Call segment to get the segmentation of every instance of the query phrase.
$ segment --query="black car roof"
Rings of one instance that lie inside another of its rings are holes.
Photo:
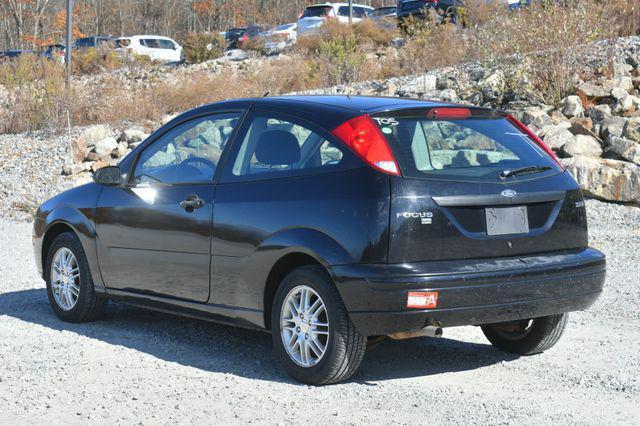
[[[332,129],[345,121],[358,115],[405,109],[426,109],[438,107],[457,106],[455,104],[438,101],[429,101],[404,98],[361,96],[329,95],[297,95],[295,96],[281,96],[257,98],[247,98],[228,100],[201,106],[186,112],[175,119],[175,121],[181,121],[197,115],[227,110],[235,110],[251,108],[275,113],[293,115],[314,123],[326,129]],[[468,108],[491,111],[493,110],[467,105],[463,105]]]
[[[229,106],[235,104],[239,107],[243,107],[250,104],[256,107],[265,106],[299,107],[304,104],[313,109],[334,108],[349,110],[353,112],[357,112],[368,113],[387,110],[410,108],[430,108],[456,105],[450,103],[438,101],[430,101],[406,98],[388,97],[360,96],[332,95],[295,95],[293,96],[281,96],[258,98],[248,98],[225,101],[213,104],[210,106],[223,105]]]

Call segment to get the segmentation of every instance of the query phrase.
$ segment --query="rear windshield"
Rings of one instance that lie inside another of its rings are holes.
[[[310,7],[306,8],[304,12],[301,17],[302,18],[313,17],[323,17],[328,15],[332,9],[332,7],[330,6],[318,6],[314,7]]]
[[[537,177],[562,171],[556,162],[530,138],[519,130],[505,118],[485,119],[475,118],[460,120],[433,120],[421,117],[387,117],[373,117],[392,148],[404,176],[409,177],[463,181],[489,182],[499,180],[501,172],[533,166],[549,169],[539,173],[509,177],[510,180]]]
[[[363,18],[367,17],[367,13],[369,12],[369,9],[363,8],[364,7],[353,6],[353,16],[357,18]],[[340,6],[338,9],[338,15],[348,17],[349,15],[349,7],[347,6]]]

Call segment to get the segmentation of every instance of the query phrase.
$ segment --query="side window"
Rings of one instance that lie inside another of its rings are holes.
[[[258,116],[253,119],[242,141],[232,165],[231,172],[234,177],[260,175],[270,175],[304,170],[313,171],[332,168],[341,164],[344,156],[343,148],[338,147],[307,127],[286,120],[263,116]]]
[[[161,46],[158,39],[141,39],[140,42],[143,46],[150,48],[157,49],[161,48]]]
[[[175,47],[174,43],[172,41],[168,40],[161,39],[157,41],[159,42],[161,48],[166,49],[173,50]]]
[[[232,132],[240,117],[240,113],[218,114],[194,119],[178,126],[162,136],[145,149],[140,155],[133,176],[134,182],[138,184],[151,183],[177,184],[184,183],[207,183],[212,181],[219,160]]]

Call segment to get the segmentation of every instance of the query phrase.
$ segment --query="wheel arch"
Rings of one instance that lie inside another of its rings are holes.
[[[266,271],[263,292],[263,298],[262,302],[265,328],[270,330],[270,320],[273,301],[277,290],[284,277],[293,270],[303,266],[314,265],[323,269],[335,284],[330,266],[354,262],[352,256],[335,240],[321,231],[313,229],[295,228],[274,235],[263,242],[256,253],[256,260],[261,257],[259,253],[269,257],[271,267]]]
[[[46,260],[51,244],[57,236],[65,232],[71,232],[77,237],[81,244],[88,262],[96,292],[104,292],[104,287],[99,268],[96,249],[96,240],[97,236],[95,228],[92,222],[87,216],[77,209],[65,206],[53,209],[41,220],[36,220],[35,233],[37,238],[39,237],[41,243],[40,252],[40,263],[43,273],[46,266]]]
[[[43,266],[46,265],[46,260],[51,246],[56,237],[64,233],[72,233],[77,236],[77,234],[73,228],[69,224],[65,222],[60,221],[54,223],[48,227],[43,236],[42,246],[41,253],[41,261]]]

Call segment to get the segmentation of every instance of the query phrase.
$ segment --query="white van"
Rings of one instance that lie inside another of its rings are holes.
[[[305,11],[299,16],[297,31],[299,35],[312,33],[320,28],[325,23],[327,19],[333,18],[338,20],[338,22],[345,23],[349,22],[349,3],[324,3],[306,7]],[[353,3],[353,22],[358,22],[367,17],[374,9],[370,6]]]
[[[134,36],[117,38],[115,41],[117,50],[129,52],[138,55],[144,55],[150,57],[153,61],[168,62],[179,62],[182,58],[182,47],[176,42],[170,38],[161,36],[151,35],[138,35]]]

